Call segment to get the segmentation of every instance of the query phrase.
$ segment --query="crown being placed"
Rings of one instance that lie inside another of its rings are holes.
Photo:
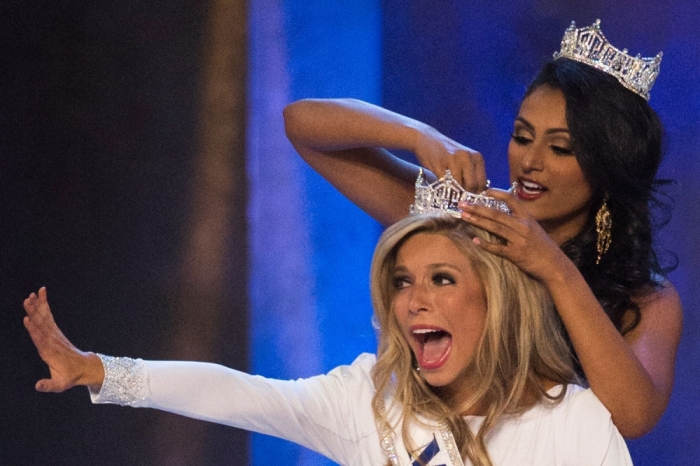
[[[561,51],[554,53],[554,58],[568,58],[594,67],[615,77],[622,85],[649,101],[649,93],[659,73],[662,56],[661,51],[654,58],[642,58],[639,54],[635,57],[628,55],[626,49],[621,51],[610,44],[603,34],[600,28],[599,18],[592,26],[577,29],[574,21],[566,30],[561,43]]]
[[[450,170],[446,170],[445,176],[432,184],[426,182],[422,169],[421,168],[415,184],[415,196],[414,203],[410,208],[410,214],[418,214],[430,212],[436,212],[445,213],[460,218],[462,210],[457,206],[459,202],[464,201],[470,204],[482,205],[508,214],[512,213],[505,202],[487,196],[466,191],[452,176]]]

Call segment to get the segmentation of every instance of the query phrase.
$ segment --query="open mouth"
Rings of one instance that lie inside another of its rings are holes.
[[[529,200],[538,197],[548,189],[539,184],[532,181],[523,179],[519,179],[517,186],[517,193],[520,198],[525,200]]]
[[[440,368],[447,360],[451,349],[452,337],[450,333],[441,329],[433,328],[417,328],[412,330],[412,336],[418,344],[418,351],[416,351],[416,358],[421,369],[432,370]]]

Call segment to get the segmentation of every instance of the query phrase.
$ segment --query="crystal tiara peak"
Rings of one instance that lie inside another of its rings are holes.
[[[600,28],[599,18],[591,27],[576,28],[575,21],[568,27],[561,42],[561,50],[554,53],[554,58],[568,58],[591,66],[615,77],[623,86],[639,95],[648,101],[650,96],[650,91],[659,73],[661,59],[663,54],[659,52],[654,58],[642,58],[639,54],[635,57],[628,55],[626,49],[621,51],[610,44],[603,34]]]
[[[458,206],[459,202],[464,201],[471,204],[485,206],[508,214],[512,214],[506,203],[485,195],[468,192],[452,177],[450,170],[446,170],[445,176],[432,184],[427,183],[421,168],[415,184],[415,194],[414,203],[410,208],[411,215],[433,212],[444,213],[459,218],[462,212]]]

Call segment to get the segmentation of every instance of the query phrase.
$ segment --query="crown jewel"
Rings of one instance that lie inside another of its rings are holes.
[[[658,75],[662,56],[661,51],[654,58],[642,58],[639,54],[635,57],[628,55],[626,49],[621,51],[610,44],[603,34],[600,28],[599,18],[592,26],[577,29],[574,21],[566,30],[561,43],[561,50],[554,53],[554,58],[568,58],[594,67],[615,77],[622,85],[649,101],[649,93]]]
[[[512,213],[505,202],[480,194],[476,194],[466,191],[452,176],[450,170],[446,170],[445,176],[432,184],[427,183],[421,168],[415,184],[415,196],[414,203],[410,208],[410,214],[418,214],[430,212],[437,212],[444,213],[460,218],[462,210],[458,208],[458,203],[462,201],[472,204],[485,206],[508,214]]]

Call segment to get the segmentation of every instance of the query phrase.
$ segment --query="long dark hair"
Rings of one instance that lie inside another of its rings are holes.
[[[568,59],[557,59],[547,63],[538,74],[528,88],[526,96],[539,87],[545,85],[562,91],[566,101],[566,117],[576,158],[593,192],[592,209],[582,231],[562,245],[562,249],[578,268],[617,329],[624,334],[635,328],[641,320],[640,309],[633,299],[650,292],[660,285],[661,278],[676,266],[662,268],[652,246],[653,231],[670,217],[670,207],[656,196],[658,187],[670,181],[655,179],[662,159],[664,132],[659,118],[645,99],[624,87],[612,76],[587,65]],[[597,265],[595,215],[605,199],[612,217],[612,242],[608,251]],[[623,322],[623,315],[630,310],[634,319]],[[661,214],[657,217],[652,218],[652,210]]]

